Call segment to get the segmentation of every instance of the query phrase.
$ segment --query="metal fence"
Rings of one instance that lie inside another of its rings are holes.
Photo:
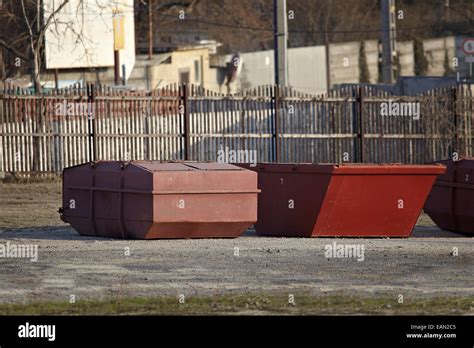
[[[35,95],[25,90],[8,87],[0,94],[0,172],[12,172],[17,174],[58,173],[65,167],[93,160],[124,160],[140,159],[151,160],[248,161],[251,153],[258,162],[306,162],[329,163],[356,162],[385,163],[391,162],[420,163],[451,157],[454,152],[468,157],[472,152],[472,123],[473,107],[472,86],[461,85],[435,90],[413,97],[393,96],[386,92],[367,86],[342,88],[319,97],[276,86],[263,86],[228,96],[193,86],[171,86],[149,92],[136,92],[122,91],[103,86],[86,85]]]

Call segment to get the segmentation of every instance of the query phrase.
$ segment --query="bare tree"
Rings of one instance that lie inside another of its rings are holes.
[[[27,62],[31,75],[34,88],[37,93],[41,93],[42,87],[40,81],[40,75],[42,64],[42,55],[46,32],[49,28],[57,14],[68,4],[70,0],[63,0],[43,19],[43,13],[42,2],[38,0],[21,0],[18,2],[10,2],[4,1],[2,11],[2,17],[11,20],[9,21],[17,27],[0,33],[0,45],[12,53],[17,57]],[[12,32],[17,34],[11,37]]]

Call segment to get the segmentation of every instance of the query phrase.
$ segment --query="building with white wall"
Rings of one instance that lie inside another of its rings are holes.
[[[71,0],[56,13],[45,33],[45,61],[46,69],[51,70],[105,68],[114,66],[114,16],[123,18],[123,32],[124,48],[119,50],[120,72],[122,72],[122,65],[125,65],[126,79],[130,75],[135,63],[135,39],[134,0]],[[45,22],[63,2],[50,1],[43,1]]]

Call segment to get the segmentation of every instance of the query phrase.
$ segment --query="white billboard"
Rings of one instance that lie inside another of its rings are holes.
[[[126,68],[126,78],[128,78],[133,68],[135,61],[134,13],[133,0],[71,0],[57,12],[64,0],[49,0],[43,2],[45,24],[51,14],[55,12],[45,34],[45,56],[47,69],[91,68],[98,67],[109,67],[114,65],[114,29],[113,22],[114,16],[124,16],[124,49],[120,50],[120,65],[125,64]]]

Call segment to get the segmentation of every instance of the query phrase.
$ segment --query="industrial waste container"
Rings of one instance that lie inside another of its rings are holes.
[[[446,173],[438,177],[434,184],[433,188],[425,204],[424,210],[441,229],[473,235],[474,235],[474,158],[463,158],[457,161],[449,160],[443,160],[435,162],[445,165],[447,169]]]
[[[239,166],[258,172],[259,189],[261,189],[258,200],[258,221],[255,226],[257,234],[267,236],[316,237],[322,236],[333,237],[409,237],[437,175],[445,172],[445,167],[441,165],[375,165],[345,164],[341,165],[293,164],[262,164],[252,167],[246,163]]]
[[[63,172],[63,205],[60,211],[62,220],[68,223],[82,235],[134,239],[237,237],[257,220],[257,173],[236,166],[220,163],[178,162],[134,161],[129,162],[109,161],[99,161],[66,168]]]

